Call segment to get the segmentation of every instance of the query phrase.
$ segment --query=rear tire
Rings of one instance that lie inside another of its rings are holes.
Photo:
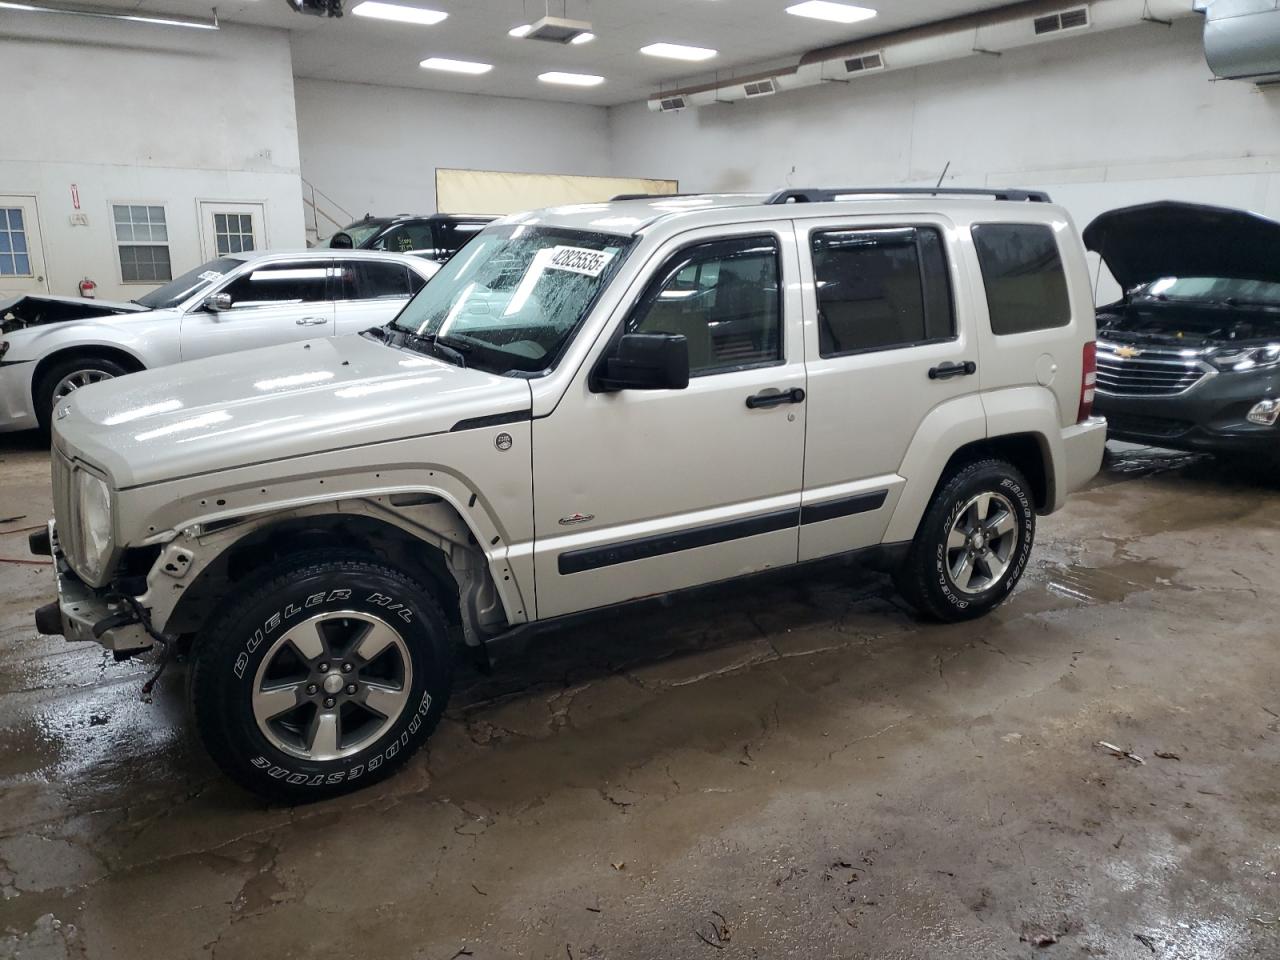
[[[190,694],[196,729],[208,752],[227,775],[252,792],[276,801],[306,802],[350,792],[390,776],[427,740],[443,713],[450,693],[453,651],[444,616],[428,589],[400,572],[350,551],[323,551],[286,560],[266,583],[257,580],[196,638],[192,660]]]
[[[126,375],[131,371],[115,361],[101,357],[81,356],[57,362],[45,371],[33,391],[34,410],[41,431],[47,436],[50,430],[55,405],[83,386]]]
[[[1034,540],[1036,517],[1035,506],[1026,478],[1009,462],[987,458],[961,467],[941,484],[921,523],[906,559],[894,579],[903,597],[924,616],[946,622],[959,622],[983,616],[1004,601],[1018,583],[1027,564]]]

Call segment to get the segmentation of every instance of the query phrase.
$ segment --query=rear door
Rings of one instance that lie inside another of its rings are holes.
[[[336,335],[356,333],[388,322],[396,316],[408,301],[425,283],[421,276],[402,263],[392,260],[378,260],[335,257],[334,270],[337,299],[334,306]]]
[[[187,360],[236,351],[334,335],[334,307],[332,296],[336,285],[330,282],[334,270],[332,257],[317,257],[305,259],[252,264],[216,292],[231,295],[232,309],[216,312],[202,307],[185,314],[182,323],[182,359]]]
[[[797,222],[802,255],[809,401],[799,559],[813,559],[880,543],[906,480],[898,473],[908,448],[929,413],[937,406],[978,392],[977,348],[973,332],[957,324],[956,302],[968,293],[965,276],[949,254],[946,239],[953,227],[942,219],[907,217],[885,223],[856,218]]]

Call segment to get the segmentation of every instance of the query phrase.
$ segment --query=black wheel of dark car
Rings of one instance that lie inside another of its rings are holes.
[[[105,358],[90,356],[79,356],[56,362],[43,372],[33,391],[33,402],[36,416],[42,431],[48,434],[55,406],[69,397],[76,390],[94,383],[122,376],[131,371],[116,361]]]
[[[955,622],[981,617],[1005,600],[1022,576],[1034,541],[1036,513],[1028,485],[1022,473],[1006,461],[987,459],[966,465],[944,480],[924,517],[906,559],[894,578],[901,593],[922,614],[941,621]]]
[[[279,567],[265,584],[258,580],[194,641],[190,690],[196,728],[210,755],[227,774],[249,790],[272,799],[302,802],[338,795],[381,780],[400,767],[429,736],[445,708],[450,689],[453,653],[444,617],[434,598],[423,586],[398,571],[347,551],[331,551],[303,555]]]

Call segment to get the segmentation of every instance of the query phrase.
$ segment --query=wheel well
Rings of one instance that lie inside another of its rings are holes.
[[[252,579],[257,572],[286,557],[318,549],[348,548],[411,574],[433,592],[450,622],[456,625],[461,621],[458,587],[442,550],[393,524],[367,516],[326,514],[294,518],[258,529],[233,544],[202,571],[177,604],[165,629],[172,634],[185,635],[197,632],[237,583]]]
[[[104,359],[117,363],[130,372],[138,372],[145,369],[145,365],[130,353],[118,348],[103,346],[92,346],[88,347],[70,347],[55,352],[41,359],[34,370],[31,382],[34,402],[34,394],[48,370],[58,364],[71,359]]]
[[[1052,476],[1047,466],[1049,455],[1042,437],[1035,434],[1018,434],[998,437],[973,442],[957,450],[948,462],[939,481],[939,486],[957,470],[969,463],[988,458],[997,458],[1009,462],[1025,475],[1031,486],[1037,512],[1047,511],[1053,502]]]

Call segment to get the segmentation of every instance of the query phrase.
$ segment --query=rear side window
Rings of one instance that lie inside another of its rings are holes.
[[[411,221],[393,227],[372,243],[371,249],[404,253],[432,248],[434,244],[430,221]]]
[[[1071,310],[1064,268],[1054,231],[1047,225],[1015,224],[980,224],[971,228],[985,283],[992,331],[997,335],[1009,335],[1067,326],[1071,319]]]
[[[412,293],[409,269],[402,264],[371,261],[352,260],[339,262],[344,280],[343,299],[360,300],[408,298]]]
[[[946,340],[955,337],[954,313],[946,259],[941,232],[932,228],[888,228],[828,231],[814,234],[811,241],[819,314],[819,353],[824,358]]]

